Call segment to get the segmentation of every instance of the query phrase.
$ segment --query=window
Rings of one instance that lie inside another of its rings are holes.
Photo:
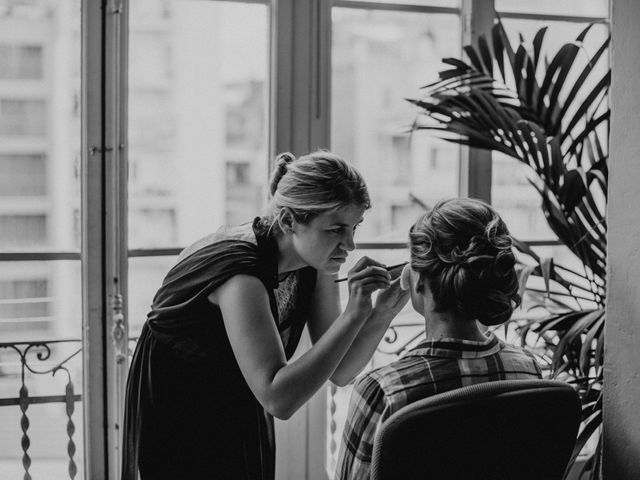
[[[0,196],[42,196],[46,194],[46,159],[44,154],[14,154],[12,155],[0,154]]]
[[[20,45],[0,44],[0,65],[4,65],[0,72],[0,79],[19,80],[38,80],[43,78],[43,50],[41,46],[37,45]]]
[[[369,184],[373,204],[357,237],[359,249],[350,262],[366,254],[390,264],[406,260],[407,231],[412,221],[437,199],[459,194],[460,148],[422,133],[408,134],[417,111],[404,99],[419,96],[419,87],[436,79],[444,58],[461,55],[461,9],[460,0],[344,0],[300,2],[296,0],[260,1],[139,0],[126,2],[122,17],[92,1],[69,0],[62,2],[7,0],[0,8],[0,240],[0,344],[45,340],[51,349],[44,368],[66,359],[74,386],[75,457],[68,457],[67,413],[59,399],[66,394],[66,374],[26,377],[30,394],[45,398],[29,405],[32,477],[67,478],[69,470],[109,472],[109,480],[117,478],[119,418],[127,362],[117,363],[113,336],[115,300],[122,296],[129,335],[135,340],[144,322],[154,294],[182,248],[221,225],[250,221],[266,202],[270,149],[290,148],[297,153],[328,147],[359,167]],[[292,479],[325,480],[334,463],[350,389],[338,389],[322,400],[321,421],[309,413],[287,444],[279,444],[278,455],[301,451],[307,463],[286,461]],[[0,347],[0,432],[0,476],[23,477],[19,398],[21,358]],[[530,36],[548,11],[560,29],[581,28],[582,24],[607,15],[598,1],[530,2],[494,0],[507,28]],[[517,166],[494,156],[493,195],[519,231],[553,240],[527,197],[513,192],[527,184]],[[387,362],[418,328],[415,315],[408,306],[394,324],[398,338],[382,344],[370,367]],[[105,430],[82,428],[83,409],[89,425],[108,424]],[[99,352],[91,358],[81,356],[80,344]],[[539,252],[556,254],[559,248],[545,245]],[[322,449],[311,442],[321,435]],[[581,5],[584,22],[575,19]],[[606,21],[595,27],[606,34]],[[321,462],[320,472],[308,465]],[[83,322],[99,328],[81,329]]]
[[[42,214],[38,215],[26,215],[22,214],[8,215],[0,215],[0,247],[35,246],[43,246],[47,241],[47,231],[46,216]]]
[[[137,244],[141,244],[154,247],[160,247],[175,244],[177,227],[175,209],[171,208],[166,208],[147,207],[130,211],[130,229],[129,233],[130,237]]]
[[[46,132],[46,104],[44,100],[10,99],[4,98],[0,100],[0,136],[43,136]]]
[[[236,187],[249,184],[250,180],[251,165],[247,162],[227,162],[226,166],[227,176],[227,181],[228,185]]]
[[[36,327],[32,323],[46,323],[51,313],[51,299],[48,295],[48,284],[46,278],[32,280],[0,280],[0,317],[2,324],[2,330],[7,331],[10,322],[12,333],[18,328],[23,331]]]
[[[397,164],[395,174],[393,180],[393,185],[406,185],[410,184],[411,174],[411,146],[410,137],[407,135],[393,135],[391,139],[391,154],[390,158],[394,159],[395,163]]]

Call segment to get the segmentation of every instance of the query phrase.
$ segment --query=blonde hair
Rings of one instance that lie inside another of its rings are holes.
[[[371,204],[365,181],[357,169],[335,154],[321,150],[297,158],[290,153],[283,153],[277,156],[270,182],[270,191],[271,197],[265,218],[272,228],[278,228],[277,219],[279,212],[285,208],[290,210],[298,222],[306,224],[320,214],[350,205],[357,205],[366,209],[370,208]]]

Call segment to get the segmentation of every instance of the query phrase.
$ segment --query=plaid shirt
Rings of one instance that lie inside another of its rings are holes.
[[[433,395],[469,385],[500,380],[541,378],[541,370],[532,354],[521,349],[504,343],[491,334],[485,342],[479,342],[455,339],[425,340],[398,360],[386,366],[373,370],[356,381],[351,397],[335,476],[335,480],[352,480],[369,479],[373,443],[376,431],[389,416],[408,404]]]

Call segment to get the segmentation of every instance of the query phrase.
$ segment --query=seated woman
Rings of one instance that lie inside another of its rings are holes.
[[[369,479],[374,434],[385,419],[404,406],[423,398],[473,384],[499,380],[541,378],[540,368],[530,353],[501,341],[491,333],[486,334],[480,325],[492,326],[501,324],[510,318],[514,309],[520,302],[512,241],[505,223],[489,205],[477,200],[460,198],[440,202],[414,224],[410,231],[411,260],[403,272],[400,280],[404,288],[409,289],[413,308],[424,316],[426,338],[397,361],[369,373],[357,380],[352,394],[341,446],[336,474],[337,479]]]

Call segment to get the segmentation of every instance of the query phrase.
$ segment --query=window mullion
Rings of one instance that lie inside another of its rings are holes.
[[[85,478],[107,478],[107,453],[106,430],[97,427],[105,424],[104,372],[105,368],[104,350],[105,340],[104,316],[105,312],[105,281],[103,236],[104,232],[103,210],[104,192],[104,162],[103,107],[104,85],[103,38],[103,10],[100,2],[84,0],[82,6],[82,155],[81,178],[82,270],[83,392]]]
[[[98,2],[84,0],[83,5],[82,35],[83,39],[82,106],[82,229],[83,327],[85,478],[119,479],[120,430],[126,374],[126,356],[119,351],[127,346],[127,333],[125,329],[121,294],[126,289],[126,197],[125,130],[126,83],[123,66],[126,59],[126,1],[112,0],[103,5]]]
[[[461,151],[459,175],[459,196],[478,198],[490,203],[491,197],[492,159],[490,151],[462,146]],[[494,0],[462,0],[461,6],[462,38],[462,45],[477,45],[478,38],[482,33],[489,32],[494,22],[495,13]]]
[[[319,148],[329,147],[330,65],[330,2],[323,0],[274,0],[272,5],[271,38],[271,82],[272,88],[271,141],[270,150],[271,154],[287,151],[300,155]]]
[[[127,104],[128,0],[111,0],[107,5],[106,17],[105,74],[105,143],[106,147],[105,182],[105,241],[106,333],[105,351],[107,363],[106,373],[107,425],[107,436],[109,452],[108,478],[115,480],[120,478],[122,436],[120,426],[123,420],[125,391],[128,362],[128,330],[125,323],[126,307],[128,247],[127,240],[127,160],[126,155],[127,121]]]

